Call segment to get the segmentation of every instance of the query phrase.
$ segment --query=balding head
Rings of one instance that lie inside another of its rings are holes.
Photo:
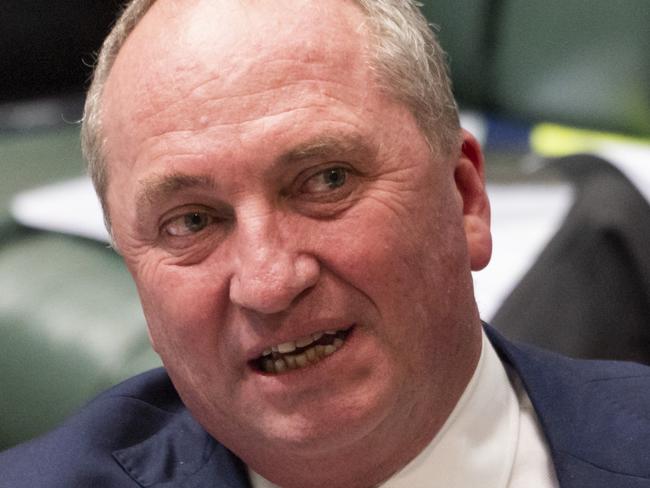
[[[457,150],[459,139],[458,133],[459,127],[457,109],[452,93],[444,54],[430,28],[414,3],[408,0],[348,0],[364,11],[368,25],[371,44],[371,62],[379,82],[393,96],[404,103],[410,108],[433,150],[441,155]],[[110,231],[110,218],[105,198],[108,181],[108,172],[104,150],[104,136],[102,128],[102,96],[105,84],[116,58],[127,39],[156,0],[132,0],[125,8],[104,43],[98,57],[91,85],[88,92],[82,128],[82,147],[91,177],[102,204],[107,225]],[[215,29],[227,31],[227,26],[214,19]],[[317,3],[305,2],[306,8],[316,8]]]

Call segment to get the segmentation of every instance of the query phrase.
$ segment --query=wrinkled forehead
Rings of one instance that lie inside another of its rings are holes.
[[[135,122],[197,91],[209,90],[213,97],[226,96],[241,90],[243,82],[250,91],[263,90],[265,84],[272,85],[283,79],[326,76],[327,71],[341,72],[362,64],[367,45],[365,15],[352,1],[344,0],[158,0],[140,22],[120,51],[108,78],[103,97],[104,117],[114,124],[133,126]],[[300,69],[314,70],[301,74]]]

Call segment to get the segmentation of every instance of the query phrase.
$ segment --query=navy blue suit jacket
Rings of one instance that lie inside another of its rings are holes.
[[[43,437],[0,454],[0,488],[44,488],[215,487],[243,488],[249,486],[245,465],[203,430],[184,407],[164,370],[158,369],[133,378],[99,396],[59,428]],[[561,488],[650,488],[650,368],[631,363],[574,360],[527,346],[512,344],[488,327],[488,333],[501,358],[518,372],[535,408],[549,445]]]

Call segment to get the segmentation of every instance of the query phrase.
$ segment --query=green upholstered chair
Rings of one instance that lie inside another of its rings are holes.
[[[3,174],[0,184],[0,390],[0,449],[30,438],[52,427],[95,394],[124,378],[159,364],[159,360],[149,346],[144,321],[134,285],[119,256],[104,243],[52,233],[27,229],[13,222],[8,210],[10,199],[17,191],[41,184],[80,175],[82,170],[77,127],[25,135],[0,136],[0,158]]]
[[[90,241],[44,232],[33,232],[17,228],[10,240],[5,236],[0,252],[0,368],[3,393],[0,397],[0,448],[32,436],[52,426],[93,395],[140,369],[156,365],[158,360],[150,349],[135,288],[119,257],[106,247]]]

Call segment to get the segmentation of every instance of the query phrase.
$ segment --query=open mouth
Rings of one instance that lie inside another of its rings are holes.
[[[339,330],[331,330],[315,333],[296,340],[279,344],[267,350],[257,359],[253,361],[253,365],[256,369],[265,373],[274,374],[296,369],[300,369],[319,362],[342,347],[352,327]]]

